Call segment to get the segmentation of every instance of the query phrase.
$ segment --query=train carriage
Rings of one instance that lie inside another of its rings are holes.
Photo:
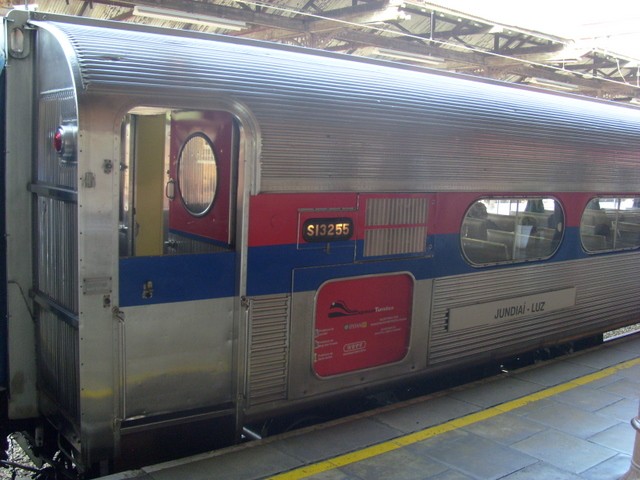
[[[640,263],[640,113],[634,108],[370,60],[223,37],[15,11],[4,20],[5,176],[8,346],[8,415],[10,419],[45,417],[56,428],[74,461],[85,467],[131,458],[141,463],[145,442],[165,439],[174,448],[177,432],[204,432],[208,442],[237,439],[244,423],[405,379],[461,369],[473,364],[595,335],[638,320],[640,289],[636,276]]]

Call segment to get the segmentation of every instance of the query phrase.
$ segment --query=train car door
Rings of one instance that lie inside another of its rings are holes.
[[[233,122],[229,114],[222,112],[174,112],[171,116],[170,169],[169,194],[172,199],[169,204],[169,229],[173,233],[223,247],[230,247],[232,240],[230,236],[232,219],[230,208],[231,202],[230,191],[232,175],[231,155],[233,151]]]
[[[120,190],[120,241],[119,306],[122,326],[123,376],[122,414],[124,419],[136,419],[136,424],[160,415],[184,416],[213,415],[218,411],[232,410],[232,366],[233,324],[236,305],[236,249],[234,232],[238,130],[234,117],[227,112],[191,110],[165,110],[142,108],[132,110],[124,120]]]

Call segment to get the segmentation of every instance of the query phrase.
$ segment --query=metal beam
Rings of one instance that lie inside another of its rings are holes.
[[[487,57],[479,53],[470,52],[468,53],[436,47],[404,39],[353,30],[345,30],[334,33],[334,38],[345,42],[356,43],[363,47],[368,46],[397,50],[420,55],[432,55],[444,58],[445,60],[449,61],[482,65],[486,63]]]
[[[139,5],[158,7],[175,10],[182,12],[206,15],[224,18],[232,20],[241,21],[249,24],[289,31],[294,31],[298,32],[307,30],[308,21],[300,19],[285,17],[280,15],[261,13],[254,11],[202,2],[197,2],[186,0],[120,0],[116,2],[109,0],[91,0],[97,4],[114,5],[133,8],[134,6]]]

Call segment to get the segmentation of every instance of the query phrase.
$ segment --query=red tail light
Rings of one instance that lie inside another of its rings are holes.
[[[52,141],[53,147],[60,159],[64,162],[75,162],[76,144],[76,136],[77,128],[72,125],[62,125],[57,127],[57,128],[53,135]]]

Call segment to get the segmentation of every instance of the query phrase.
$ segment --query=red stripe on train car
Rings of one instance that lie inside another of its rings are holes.
[[[356,193],[320,193],[316,194],[263,194],[251,197],[250,206],[249,247],[290,244],[295,244],[299,241],[300,231],[299,222],[302,214],[309,212],[315,212],[318,217],[336,216],[342,214],[346,216],[352,215],[355,221],[357,214],[357,205],[358,197]]]
[[[328,193],[298,194],[262,194],[251,197],[250,212],[249,247],[294,244],[302,241],[302,230],[304,222],[310,219],[324,220],[345,218],[352,219],[355,227],[351,240],[363,240],[365,228],[365,210],[366,202],[371,199],[398,198],[425,198],[429,201],[427,227],[430,235],[455,234],[459,232],[462,221],[467,210],[476,200],[483,198],[515,198],[550,197],[559,200],[565,213],[565,227],[576,227],[580,225],[581,216],[589,200],[597,196],[609,196],[609,194],[600,194],[581,192],[552,193],[548,192],[445,192],[436,194],[418,193]]]

